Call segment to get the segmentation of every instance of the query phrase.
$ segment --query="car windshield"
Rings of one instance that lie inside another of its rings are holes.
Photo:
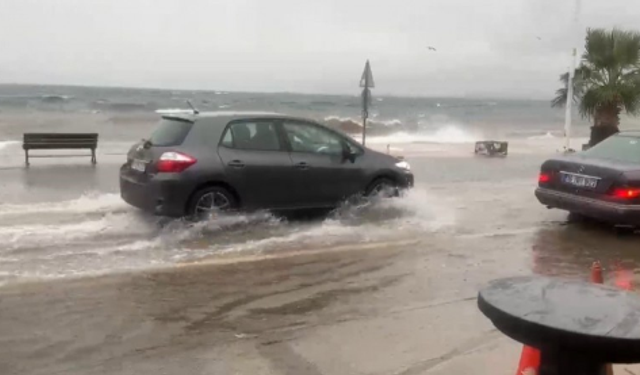
[[[153,146],[176,146],[182,144],[193,125],[192,122],[168,119],[162,119],[159,123],[149,140]]]
[[[633,163],[640,163],[640,138],[633,136],[619,135],[617,136],[611,137],[583,153],[583,154],[591,157]]]

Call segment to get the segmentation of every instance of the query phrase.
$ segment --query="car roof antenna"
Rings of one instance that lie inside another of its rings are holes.
[[[190,100],[187,100],[186,102],[196,115],[200,113],[199,112],[193,105]]]

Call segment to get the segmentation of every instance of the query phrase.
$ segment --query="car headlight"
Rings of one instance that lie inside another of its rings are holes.
[[[395,166],[401,169],[408,171],[411,169],[409,163],[405,161],[400,161],[396,163]]]

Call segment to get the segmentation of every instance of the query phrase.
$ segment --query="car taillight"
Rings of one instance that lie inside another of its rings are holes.
[[[611,193],[614,197],[624,199],[632,199],[640,197],[640,188],[636,188],[624,187],[622,188],[614,188]]]
[[[157,171],[160,173],[179,173],[185,170],[196,163],[198,160],[186,154],[178,152],[164,152],[160,157],[156,165]]]
[[[550,173],[546,173],[542,172],[544,173],[540,173],[538,178],[538,182],[541,183],[541,184],[550,182],[552,177]]]

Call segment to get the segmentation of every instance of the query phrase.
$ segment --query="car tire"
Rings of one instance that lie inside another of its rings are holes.
[[[400,190],[398,184],[394,181],[390,179],[386,178],[378,178],[371,183],[365,192],[365,197],[376,197],[389,198],[398,197],[400,194]]]
[[[189,202],[186,212],[187,216],[190,218],[198,220],[207,219],[215,215],[219,212],[234,210],[238,207],[238,203],[236,197],[228,190],[220,186],[210,186],[199,190],[193,195]]]

